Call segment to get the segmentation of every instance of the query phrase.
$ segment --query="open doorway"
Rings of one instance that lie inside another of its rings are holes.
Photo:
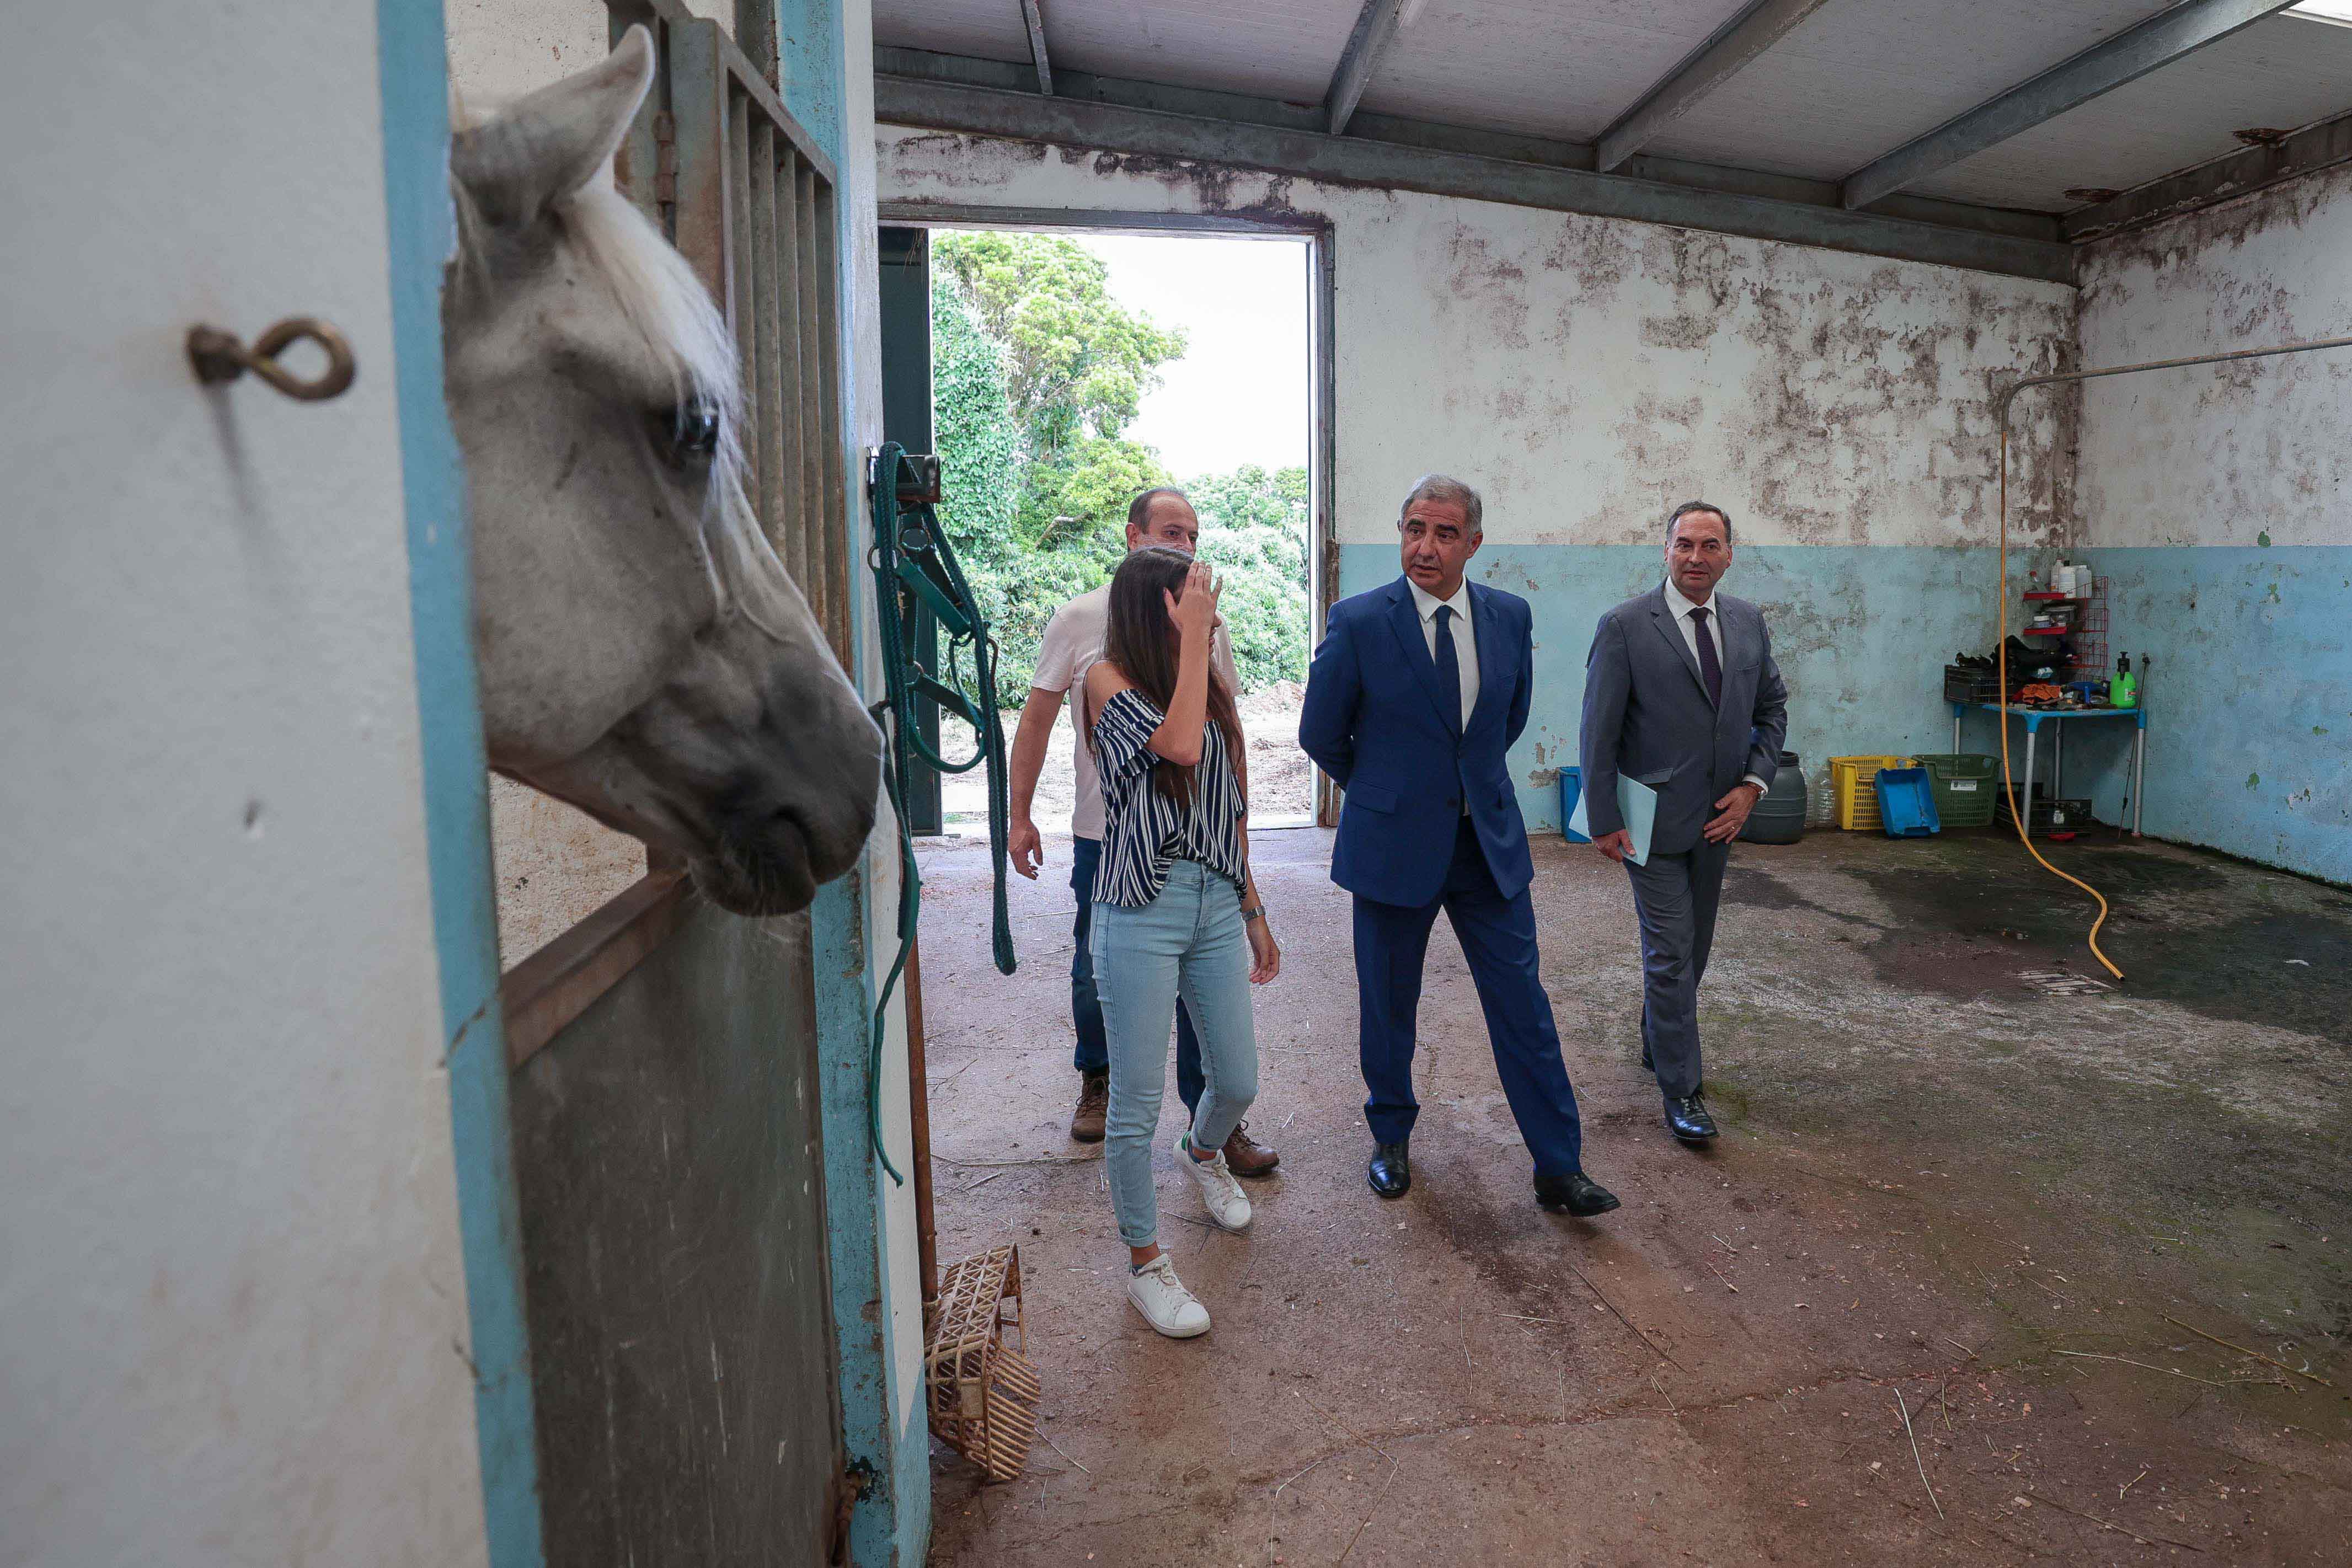
[[[1220,573],[1249,751],[1251,823],[1259,829],[1311,825],[1317,815],[1316,775],[1297,744],[1298,713],[1328,580],[1320,294],[1324,249],[1318,234],[1191,219],[1186,227],[1083,214],[1047,224],[1034,214],[957,214],[951,222],[927,211],[919,226],[885,228],[884,258],[903,263],[898,285],[885,284],[886,401],[942,455],[946,487],[940,516],[1000,643],[998,701],[1009,723],[1028,696],[1045,625],[1061,605],[1106,583],[1125,551],[1127,503],[1140,491],[1168,485],[1185,490],[1201,521],[1200,552]],[[1031,815],[1045,834],[1067,833],[1076,802],[1075,727],[1057,723]],[[986,783],[978,772],[939,779],[935,818],[917,827],[960,837],[986,833]],[[950,720],[941,737],[948,757],[970,755],[970,737]],[[912,383],[929,383],[919,413]]]

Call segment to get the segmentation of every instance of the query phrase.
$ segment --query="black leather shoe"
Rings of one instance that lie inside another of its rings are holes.
[[[1410,1190],[1411,1176],[1408,1145],[1404,1142],[1377,1145],[1368,1168],[1368,1184],[1374,1194],[1385,1200],[1403,1197]]]
[[[1718,1134],[1718,1129],[1700,1097],[1695,1094],[1685,1098],[1667,1098],[1664,1103],[1665,1124],[1675,1137],[1686,1143],[1698,1144],[1715,1139]]]
[[[1538,1203],[1546,1210],[1565,1212],[1580,1218],[1591,1218],[1621,1207],[1620,1199],[1579,1170],[1563,1178],[1537,1175],[1534,1183]]]

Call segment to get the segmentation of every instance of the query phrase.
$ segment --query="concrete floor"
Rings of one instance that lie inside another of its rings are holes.
[[[1244,1237],[1209,1230],[1181,1173],[1162,1168],[1163,1239],[1216,1322],[1204,1340],[1160,1340],[1130,1311],[1097,1151],[1070,1144],[1067,843],[1050,841],[1046,880],[1013,889],[1020,974],[1004,979],[989,965],[985,849],[928,852],[924,956],[941,1257],[1019,1241],[1045,1419],[1026,1475],[1000,1486],[937,1451],[935,1564],[1324,1564],[2000,1562],[2309,1563],[2352,1561],[2352,1196],[2343,1144],[2352,1077],[2352,894],[2190,852],[2102,841],[2053,852],[2116,903],[2105,946],[2131,977],[2115,989],[2089,983],[2085,902],[1991,831],[1906,843],[1823,831],[1797,847],[1740,847],[1703,1010],[1721,1144],[1701,1155],[1668,1141],[1638,1059],[1638,965],[1623,874],[1552,836],[1535,843],[1547,976],[1587,1125],[1587,1166],[1626,1206],[1596,1223],[1538,1211],[1457,947],[1440,925],[1424,992],[1413,1192],[1392,1205],[1366,1192],[1347,899],[1327,882],[1328,833],[1266,833],[1257,853],[1286,969],[1258,998],[1264,1090],[1251,1124],[1285,1157]]]

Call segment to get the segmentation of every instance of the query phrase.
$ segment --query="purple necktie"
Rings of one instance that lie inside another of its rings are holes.
[[[1708,609],[1699,607],[1690,612],[1695,630],[1698,659],[1705,685],[1712,706],[1719,706],[1722,694],[1722,670],[1713,637],[1708,625]]]

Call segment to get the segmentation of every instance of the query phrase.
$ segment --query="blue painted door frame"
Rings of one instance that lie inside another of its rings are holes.
[[[894,856],[885,826],[862,867],[820,892],[812,914],[835,1314],[846,1451],[854,1469],[863,1461],[869,1486],[853,1515],[850,1560],[863,1568],[920,1564],[928,1552],[931,1505],[927,1425],[919,1389],[904,1426],[896,1414],[908,1399],[890,1340],[894,1304],[890,1276],[887,1177],[879,1174],[866,1134],[867,1032],[874,1005],[870,892],[896,894],[876,886],[874,869]],[[845,268],[836,291],[841,315],[835,327],[844,343],[841,428],[862,441],[855,389],[874,368],[859,363],[854,351],[856,301],[873,292],[877,280],[849,274],[848,258],[867,254],[850,226],[871,219],[870,193],[850,189],[845,19],[838,0],[777,0],[777,56],[782,101],[843,172],[836,250]],[[854,679],[867,688],[865,644],[871,610],[863,571],[855,565],[852,573]],[[850,461],[846,513],[853,563],[863,563],[862,463]]]
[[[541,1568],[543,1563],[528,1339],[523,1312],[519,1210],[508,1112],[508,1071],[500,1010],[485,752],[471,632],[470,559],[461,460],[443,397],[440,285],[456,237],[446,175],[449,134],[446,27],[441,0],[377,0],[377,23],[396,389],[422,747],[423,790],[465,1271],[488,1554],[492,1568]]]

